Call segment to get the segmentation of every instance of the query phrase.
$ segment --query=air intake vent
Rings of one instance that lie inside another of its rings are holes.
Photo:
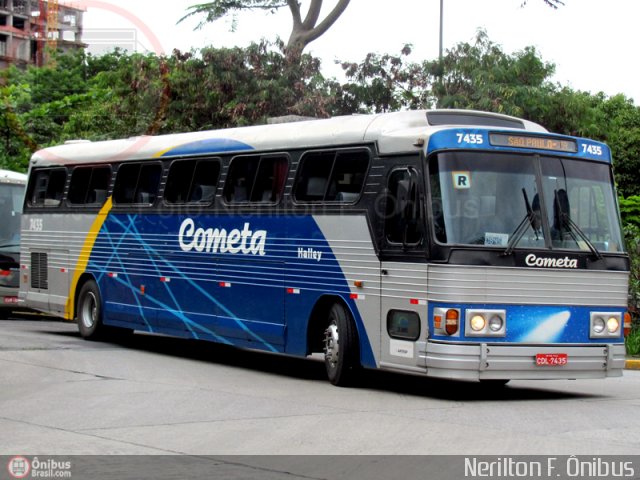
[[[31,253],[31,288],[38,289],[48,289],[48,258],[46,253]]]
[[[505,116],[476,112],[450,111],[431,111],[427,113],[427,119],[429,124],[435,126],[453,125],[464,126],[476,126],[495,127],[525,129],[524,123],[518,119]]]

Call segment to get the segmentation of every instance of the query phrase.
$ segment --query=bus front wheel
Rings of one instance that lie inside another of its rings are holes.
[[[77,320],[79,331],[82,337],[89,340],[95,340],[100,338],[104,334],[105,327],[102,322],[102,303],[100,293],[97,284],[92,280],[88,280],[82,287],[78,296],[77,313]]]
[[[327,326],[324,332],[324,361],[328,378],[333,385],[340,386],[348,386],[352,384],[359,364],[359,359],[357,335],[352,317],[343,304],[334,303],[329,311]]]

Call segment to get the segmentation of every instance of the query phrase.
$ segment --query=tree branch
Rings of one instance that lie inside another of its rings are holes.
[[[324,34],[337,20],[345,10],[349,4],[351,0],[339,0],[335,7],[319,25],[314,28],[296,32],[294,28],[287,48],[296,48],[301,51],[304,47]]]
[[[312,0],[306,17],[303,23],[304,29],[313,29],[316,25],[317,21],[318,21],[322,6],[323,0]]]
[[[294,31],[301,26],[302,22],[300,8],[300,6],[296,0],[287,0],[287,2],[292,14],[294,27],[293,26],[293,31]]]

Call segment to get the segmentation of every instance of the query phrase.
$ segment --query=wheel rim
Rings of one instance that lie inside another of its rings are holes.
[[[83,301],[81,312],[81,320],[83,324],[86,328],[92,328],[97,320],[98,309],[96,295],[92,292],[88,292]]]
[[[324,345],[325,361],[331,368],[335,368],[337,364],[339,356],[339,335],[338,328],[335,322],[336,321],[332,321],[325,331]]]

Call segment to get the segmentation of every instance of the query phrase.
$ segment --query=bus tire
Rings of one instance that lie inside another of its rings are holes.
[[[88,340],[97,340],[103,337],[106,332],[106,328],[102,321],[102,302],[100,292],[96,283],[94,280],[89,280],[83,284],[79,294],[76,311],[77,313],[77,322],[80,334],[84,338]]]
[[[329,310],[326,329],[324,331],[324,362],[329,381],[334,385],[343,387],[352,385],[359,366],[359,354],[357,334],[352,317],[346,308],[340,303],[334,303]]]

